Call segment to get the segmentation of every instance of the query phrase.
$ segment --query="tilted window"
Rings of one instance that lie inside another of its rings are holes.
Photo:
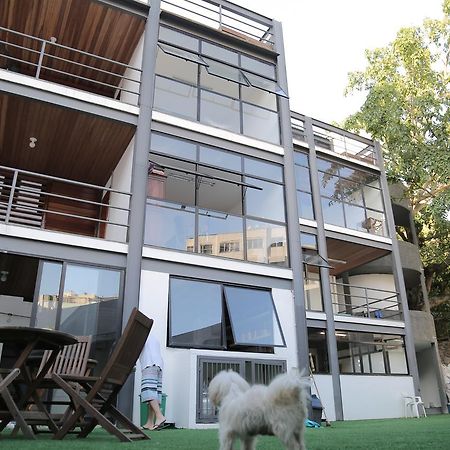
[[[270,290],[239,287],[212,282],[201,281],[172,277],[170,281],[169,336],[169,345],[177,347],[202,348],[259,351],[267,351],[271,348],[286,345]]]

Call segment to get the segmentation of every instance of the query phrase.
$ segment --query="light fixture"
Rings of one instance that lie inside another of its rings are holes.
[[[0,282],[6,282],[8,277],[9,272],[4,270],[2,271],[0,271]]]
[[[29,141],[29,147],[31,148],[35,148],[36,146],[37,138],[35,137],[30,137],[29,139],[30,143]]]

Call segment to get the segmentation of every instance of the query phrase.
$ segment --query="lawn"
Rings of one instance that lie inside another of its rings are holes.
[[[306,444],[308,450],[394,450],[405,449],[450,450],[450,415],[441,415],[427,418],[411,419],[357,421],[333,423],[331,427],[325,427],[318,429],[306,429]],[[189,450],[218,449],[217,430],[195,430],[168,429],[157,432],[150,432],[152,440],[123,444],[100,429],[84,440],[77,440],[74,436],[70,436],[63,441],[52,441],[49,435],[40,434],[37,441],[29,441],[22,438],[11,438],[5,434],[0,435],[0,449],[41,450],[63,449],[68,450],[107,450],[133,448],[137,450],[145,448],[150,448],[160,450],[173,450],[177,449]],[[275,437],[260,437],[258,441],[257,450],[282,450],[283,448]]]

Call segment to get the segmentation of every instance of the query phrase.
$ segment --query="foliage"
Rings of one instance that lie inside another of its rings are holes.
[[[385,47],[366,51],[367,67],[364,71],[350,73],[347,94],[361,90],[368,95],[360,110],[346,119],[343,127],[356,131],[364,130],[381,142],[389,181],[401,183],[410,202],[419,233],[422,255],[428,278],[427,283],[432,292],[442,294],[450,287],[450,224],[449,220],[450,204],[450,0],[443,0],[443,17],[439,20],[426,19],[421,26],[401,29],[392,43]]]

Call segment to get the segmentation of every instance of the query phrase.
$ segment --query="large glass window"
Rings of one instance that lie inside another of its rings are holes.
[[[154,134],[156,146],[151,152],[147,192],[148,197],[146,215],[145,244],[237,259],[287,266],[288,262],[284,199],[283,173],[280,165],[269,162],[159,134]],[[248,244],[257,240],[261,245]],[[208,252],[202,250],[208,244]]]
[[[343,165],[339,163],[319,158],[318,160],[320,195],[321,193],[323,215],[325,223],[331,224],[377,235],[387,236],[388,232],[386,222],[382,194],[379,181],[379,177],[377,174]]]
[[[314,214],[312,198],[311,184],[309,166],[309,155],[303,152],[296,151],[294,154],[295,172],[297,192],[297,200],[299,217],[314,220]]]
[[[275,65],[190,35],[162,26],[160,30],[156,71],[156,80],[154,106],[158,110],[193,120],[197,120],[212,126],[243,134],[272,143],[280,144],[280,137],[277,96],[287,96],[277,83]]]
[[[214,282],[206,282],[172,277],[170,281],[169,345],[185,347],[238,350],[261,351],[268,351],[277,346],[286,346],[270,290],[256,289],[225,285]]]
[[[408,369],[406,357],[404,340],[403,336],[362,332],[336,331],[336,335],[340,372],[344,374],[408,374]]]

